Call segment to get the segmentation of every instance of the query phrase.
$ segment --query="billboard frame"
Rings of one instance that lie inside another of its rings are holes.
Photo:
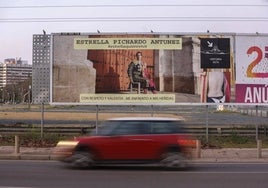
[[[51,61],[50,66],[50,104],[55,105],[216,105],[211,103],[203,102],[185,102],[165,103],[132,103],[120,102],[115,104],[105,103],[100,103],[98,102],[94,103],[68,102],[53,102],[52,100],[53,82],[52,78],[53,76],[53,48],[54,44],[53,39],[54,36],[67,36],[74,35],[79,36],[84,35],[95,36],[116,35],[147,35],[145,36],[154,35],[168,35],[189,36],[196,36],[209,37],[216,38],[220,37],[225,36],[232,38],[232,43],[230,44],[232,47],[233,56],[233,60],[234,66],[236,63],[236,36],[268,36],[268,34],[250,34],[243,33],[245,34],[235,33],[182,33],[170,32],[172,33],[165,32],[155,33],[157,32],[151,33],[127,33],[123,32],[123,33],[118,32],[98,33],[92,33],[88,32],[90,33],[52,33],[51,36],[51,52],[50,56]],[[258,105],[262,106],[263,105],[268,105],[265,103],[243,103],[229,102],[227,103],[220,103],[220,105]],[[234,80],[236,83],[236,72],[234,69]]]

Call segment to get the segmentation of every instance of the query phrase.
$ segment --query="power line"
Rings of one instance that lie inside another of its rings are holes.
[[[81,18],[65,17],[66,18],[60,17],[62,18],[12,18],[0,19],[0,22],[85,22],[106,21],[114,21],[119,22],[130,21],[134,22],[141,21],[268,21],[268,17],[79,17]]]
[[[136,4],[130,5],[119,4],[117,5],[34,5],[14,6],[0,6],[0,9],[15,9],[42,8],[91,8],[102,8],[106,7],[110,8],[119,7],[263,7],[268,6],[268,3],[267,5],[245,4],[206,4],[208,5],[201,4],[197,4],[193,5],[189,4],[184,5],[172,4],[156,4],[152,5],[146,4],[142,5],[140,4],[134,5]]]

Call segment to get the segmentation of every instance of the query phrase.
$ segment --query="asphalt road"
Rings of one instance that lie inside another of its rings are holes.
[[[259,188],[267,188],[268,182],[268,164],[260,163],[208,163],[192,164],[192,168],[184,171],[168,171],[155,167],[132,167],[102,167],[92,170],[78,170],[67,168],[60,163],[55,161],[18,161],[2,160],[0,163],[0,188],[14,187],[45,188],[86,188],[90,187],[99,188],[103,188],[107,187],[112,188],[151,188],[177,187],[206,188],[224,187],[233,188],[250,188],[254,187]]]

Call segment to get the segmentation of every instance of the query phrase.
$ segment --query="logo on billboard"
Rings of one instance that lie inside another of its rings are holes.
[[[230,68],[230,39],[228,38],[202,38],[201,41],[201,68]]]

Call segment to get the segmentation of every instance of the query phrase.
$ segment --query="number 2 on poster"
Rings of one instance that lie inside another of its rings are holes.
[[[260,63],[263,57],[263,53],[261,49],[260,48],[256,46],[253,46],[249,48],[247,52],[248,55],[253,54],[251,53],[255,52],[257,53],[257,57],[250,63],[247,69],[247,73],[246,71],[247,77],[255,78],[253,77],[258,78],[267,78],[268,76],[268,72],[253,72],[253,68],[258,64]]]

